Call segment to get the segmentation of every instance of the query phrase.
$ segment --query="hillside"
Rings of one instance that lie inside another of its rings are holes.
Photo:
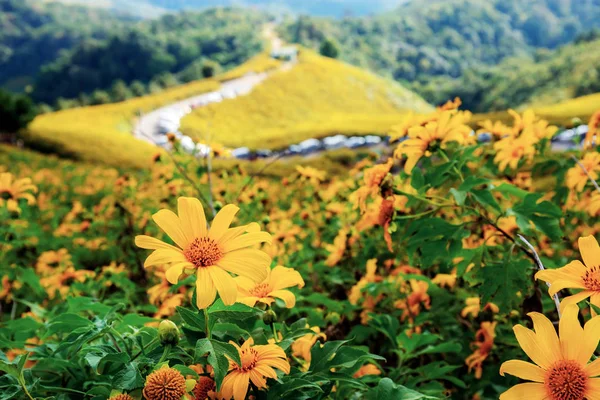
[[[139,21],[106,11],[77,6],[52,3],[37,3],[32,0],[7,0],[0,4],[0,84],[14,90],[21,90],[30,85],[29,91],[34,100],[63,108],[78,105],[100,104],[156,92],[162,89],[216,74],[222,70],[228,70],[242,63],[262,49],[261,25],[269,19],[266,13],[236,8],[206,10],[202,12],[187,12],[166,15],[158,19]]]
[[[369,18],[346,18],[341,20],[307,17],[291,20],[282,26],[281,33],[284,39],[317,49],[327,38],[337,42],[340,49],[340,58],[350,63],[409,84],[416,82],[427,82],[434,76],[459,77],[467,70],[477,67],[496,64],[509,57],[519,57],[532,56],[537,48],[554,48],[572,41],[580,34],[600,25],[600,3],[588,1],[550,0],[521,1],[517,0],[436,0],[424,2],[411,2],[392,11]],[[421,91],[422,96],[430,96],[430,91]],[[431,102],[439,100],[431,96],[425,98]],[[413,85],[414,90],[420,90],[422,85]]]
[[[407,110],[424,111],[432,108],[417,95],[399,85],[360,69],[316,54],[308,50],[301,50],[299,63],[289,70],[277,72],[246,96],[199,108],[182,120],[182,132],[198,139],[210,139],[232,147],[268,148],[275,149],[313,137],[317,138],[337,134],[351,134],[386,133]]]
[[[541,52],[533,57],[510,58],[496,66],[467,70],[464,75],[456,79],[441,78],[433,80],[419,87],[418,91],[434,103],[439,103],[451,96],[460,96],[465,106],[474,111],[502,110],[510,107],[539,106],[551,105],[568,99],[593,93],[600,91],[600,39],[566,45],[552,52]]]
[[[62,51],[69,50],[83,40],[106,40],[108,36],[122,31],[127,23],[131,23],[131,19],[102,10],[79,7],[66,7],[60,4],[41,4],[28,0],[2,0],[0,4],[0,86],[14,90],[21,90],[27,85],[31,84],[42,66],[56,59]]]

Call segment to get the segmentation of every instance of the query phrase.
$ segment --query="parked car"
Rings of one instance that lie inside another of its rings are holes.
[[[239,159],[249,159],[251,155],[249,148],[245,147],[241,147],[239,148],[233,149],[231,152],[232,156]]]
[[[345,144],[346,146],[347,147],[352,149],[360,147],[365,146],[367,140],[363,137],[357,136],[353,136],[347,140]]]
[[[321,141],[317,139],[311,138],[313,139],[308,139],[303,141],[298,144],[301,153],[306,154],[312,153],[319,150],[323,147]]]
[[[344,147],[347,137],[344,135],[334,135],[336,136],[327,137],[323,139],[323,143],[325,148],[328,149],[334,149]]]

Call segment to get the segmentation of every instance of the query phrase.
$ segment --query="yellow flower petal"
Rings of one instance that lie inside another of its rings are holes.
[[[135,237],[135,244],[139,247],[145,249],[150,249],[154,250],[159,249],[166,249],[175,250],[179,251],[179,249],[158,239],[145,235],[139,235]]]
[[[588,362],[595,351],[598,345],[600,338],[600,316],[593,318],[586,323],[584,327],[584,332],[580,346],[579,354],[577,359],[580,363],[585,364]],[[597,365],[599,369],[597,374],[592,376],[600,375],[600,364]]]
[[[265,242],[271,245],[272,241],[272,238],[270,234],[266,232],[259,232],[255,233],[247,233],[240,236],[234,239],[225,242],[221,241],[220,243],[222,247],[224,252],[229,252],[256,245],[257,244]]]
[[[586,397],[587,400],[600,400],[600,378],[593,378],[588,380],[587,386]]]
[[[593,377],[600,376],[600,358],[599,358],[594,361],[590,363],[585,366],[585,372],[589,377]]]
[[[189,197],[180,197],[178,200],[178,213],[183,232],[186,236],[188,242],[192,241],[196,238],[207,236],[207,223],[203,207],[198,199]]]
[[[188,242],[183,232],[181,225],[180,219],[176,214],[169,210],[164,209],[159,211],[152,216],[153,219],[157,224],[177,245],[183,249],[185,249],[189,243]]]
[[[561,352],[561,345],[554,326],[551,321],[542,314],[533,312],[527,315],[532,319],[539,347],[544,350],[549,360],[555,361],[562,359]],[[569,322],[573,322],[570,319]]]
[[[268,268],[271,262],[271,258],[265,253],[256,249],[248,248],[226,253],[217,263],[217,265],[227,271],[238,275],[247,277],[255,282],[261,282],[268,276]]]
[[[163,264],[172,263],[182,263],[188,261],[180,250],[162,249],[157,249],[150,254],[147,258],[144,263],[144,267]]]
[[[287,308],[291,308],[295,307],[296,299],[293,293],[287,290],[275,290],[270,293],[270,296],[279,298],[283,300]]]
[[[301,275],[295,270],[291,268],[287,268],[282,266],[276,266],[270,273],[270,280],[272,283],[272,289],[277,290],[297,286],[301,288],[305,285],[305,283]]]
[[[209,235],[213,240],[218,241],[224,233],[228,230],[231,223],[235,215],[239,211],[239,207],[229,204],[223,207],[217,214],[213,220],[209,231]]]
[[[579,308],[576,304],[566,306],[559,322],[559,327],[560,341],[563,357],[568,360],[576,360],[579,354],[581,341],[583,339],[584,333],[583,329],[582,329],[578,320]],[[587,362],[588,359],[583,362]]]
[[[513,329],[518,342],[523,350],[533,362],[545,369],[549,369],[555,360],[551,359],[547,351],[541,347],[536,334],[530,330],[521,325],[516,325]]]
[[[185,263],[179,263],[171,265],[165,272],[165,276],[168,282],[172,284],[176,284],[179,280],[179,276],[183,273],[184,268],[189,267],[193,267],[193,264],[192,264],[188,262],[183,262]]]
[[[546,371],[538,366],[524,361],[518,360],[510,360],[505,362],[501,366],[500,371],[500,375],[510,374],[521,379],[537,382],[543,383],[545,378]]]
[[[590,236],[583,237],[579,238],[578,243],[581,255],[583,259],[585,265],[589,268],[600,266],[600,247],[597,241],[591,234]]]
[[[209,307],[214,301],[216,297],[216,288],[214,284],[211,276],[206,268],[198,268],[196,274],[197,274],[196,283],[196,287],[197,307],[200,309],[204,309]]]
[[[585,285],[579,280],[574,278],[572,279],[562,279],[556,280],[550,285],[548,292],[550,296],[552,296],[557,293],[561,290],[566,289],[585,289]]]
[[[516,385],[507,391],[501,394],[499,398],[501,400],[548,400],[547,393],[545,386],[541,383],[524,383]]]
[[[233,278],[224,270],[216,266],[211,266],[205,268],[210,275],[220,297],[225,305],[231,305],[235,303],[237,296],[237,287],[235,282]]]
[[[576,304],[585,299],[591,296],[593,292],[585,290],[581,292],[563,299],[560,304],[561,313],[565,311],[563,310],[568,306],[572,304]]]

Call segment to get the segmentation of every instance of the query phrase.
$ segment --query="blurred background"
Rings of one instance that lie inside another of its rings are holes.
[[[600,63],[600,0],[300,0],[0,0],[0,131],[5,141],[15,141],[15,132],[22,132],[20,140],[30,147],[86,159],[95,157],[81,152],[102,135],[101,144],[109,149],[126,142],[125,134],[154,145],[168,146],[167,132],[176,134],[191,152],[203,151],[197,143],[213,141],[235,150],[241,158],[271,156],[275,150],[306,154],[307,149],[377,145],[405,112],[424,112],[457,96],[462,100],[462,108],[474,111],[473,125],[489,117],[506,121],[506,110],[532,108],[540,115],[567,129],[584,124],[594,110],[600,108]],[[586,132],[567,131],[567,139]],[[112,103],[114,108],[89,108]],[[126,164],[139,165],[141,157],[130,161]]]

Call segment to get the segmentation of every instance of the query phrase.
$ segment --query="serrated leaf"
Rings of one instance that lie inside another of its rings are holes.
[[[529,260],[523,259],[512,260],[508,257],[504,262],[488,264],[480,269],[477,274],[478,279],[482,282],[478,289],[482,299],[482,304],[492,302],[498,306],[502,312],[508,312],[522,303],[522,297],[517,296],[518,292],[525,293],[530,284],[532,263]]]
[[[403,386],[397,385],[389,378],[384,378],[379,381],[378,386],[372,389],[365,394],[365,398],[371,400],[437,400],[437,398],[428,396],[407,388]]]
[[[216,388],[219,392],[222,381],[226,374],[229,368],[229,359],[241,366],[241,361],[239,353],[236,347],[231,344],[222,342],[212,339],[199,339],[196,344],[194,361],[198,362],[203,355],[208,354],[207,361],[213,367],[215,378]]]
[[[331,341],[327,342],[321,346],[317,342],[311,349],[311,363],[309,369],[309,371],[316,373],[323,371],[328,371],[330,362],[334,357],[339,348],[344,344],[349,342],[349,340],[342,340],[338,341]]]

